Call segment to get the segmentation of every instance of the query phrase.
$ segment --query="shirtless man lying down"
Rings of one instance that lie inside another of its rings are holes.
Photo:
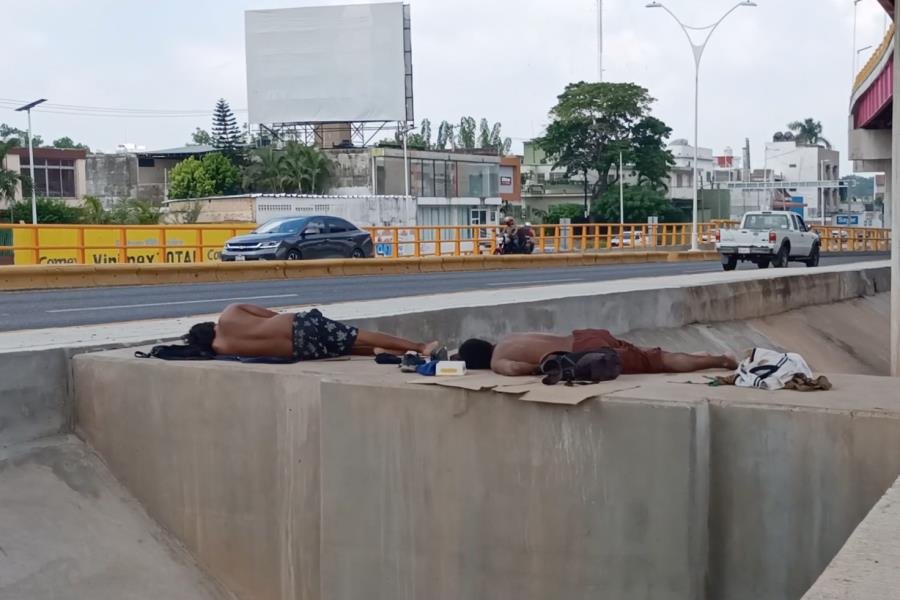
[[[415,342],[381,333],[362,330],[326,318],[317,309],[293,314],[277,312],[251,304],[232,304],[222,312],[217,323],[209,322],[194,325],[183,339],[190,346],[203,351],[221,355],[288,358],[304,361],[351,355],[371,356],[382,352],[399,355],[412,351],[428,356],[438,347],[438,342],[426,343]]]
[[[728,355],[692,354],[664,351],[659,348],[642,348],[614,337],[607,330],[597,329],[575,330],[569,335],[559,335],[540,333],[513,333],[504,337],[495,345],[481,339],[469,339],[460,346],[459,359],[466,361],[468,369],[490,369],[499,374],[510,376],[523,376],[536,374],[543,359],[553,352],[587,352],[609,347],[618,354],[623,374],[689,372],[717,368],[735,370],[738,364],[735,357]]]

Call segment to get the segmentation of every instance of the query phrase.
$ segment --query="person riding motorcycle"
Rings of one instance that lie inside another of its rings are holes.
[[[505,225],[501,233],[501,244],[498,252],[505,254],[529,254],[534,250],[533,232],[530,225],[527,222],[525,227],[518,227],[513,217],[507,217],[503,220]]]

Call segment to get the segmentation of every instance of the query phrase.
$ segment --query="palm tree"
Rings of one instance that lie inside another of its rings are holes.
[[[90,224],[103,224],[108,223],[109,217],[100,199],[93,196],[85,196],[82,207],[83,213],[83,222]]]
[[[796,121],[789,123],[787,127],[795,134],[795,140],[800,144],[818,145],[822,144],[827,148],[831,149],[831,142],[822,136],[823,128],[821,122],[811,118],[805,118],[802,122]]]
[[[280,193],[283,189],[281,179],[281,166],[282,154],[269,146],[252,151],[248,164],[244,169],[243,177],[245,188],[255,191],[275,193]]]
[[[323,193],[330,174],[330,161],[324,154],[315,148],[294,142],[288,142],[285,147],[284,154],[281,164],[281,175],[285,190],[289,190],[298,193]]]
[[[10,212],[10,217],[12,222],[12,205],[19,185],[22,181],[21,176],[13,170],[6,169],[3,165],[3,160],[12,148],[16,147],[20,144],[18,138],[11,138],[4,141],[0,140],[0,200],[6,199]]]

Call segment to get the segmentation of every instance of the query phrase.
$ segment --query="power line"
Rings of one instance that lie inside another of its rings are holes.
[[[79,116],[89,116],[107,118],[186,118],[211,115],[213,110],[203,109],[158,109],[136,108],[104,107],[81,105],[46,103],[38,110],[43,113]],[[0,108],[12,109],[21,105],[23,101],[14,99],[0,98]],[[235,112],[246,112],[246,109],[231,109]]]

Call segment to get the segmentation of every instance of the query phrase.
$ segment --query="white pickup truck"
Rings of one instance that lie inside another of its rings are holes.
[[[752,261],[760,268],[768,268],[770,264],[776,267],[786,267],[789,261],[802,262],[811,267],[818,266],[821,246],[818,234],[810,230],[798,214],[787,211],[760,211],[746,213],[739,228],[735,229],[721,229],[716,232],[716,248],[720,252],[723,268],[727,270],[735,270],[738,261]]]

